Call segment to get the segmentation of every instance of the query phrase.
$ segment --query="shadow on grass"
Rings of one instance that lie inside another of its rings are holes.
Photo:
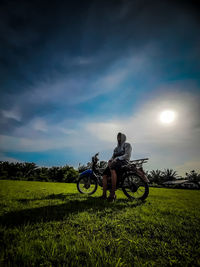
[[[70,197],[71,198],[69,199],[74,198],[80,197],[80,193],[69,194],[65,194],[61,193],[62,194],[51,194],[47,196],[40,198],[34,198],[22,199],[24,198],[20,199],[17,199],[18,202],[26,204],[26,203],[34,201],[43,200],[48,200],[49,198],[49,200],[53,199],[51,200],[56,199],[63,200],[67,199],[66,200]]]
[[[127,199],[118,199],[115,203],[110,203],[104,200],[102,200],[96,197],[86,197],[76,193],[74,194],[56,194],[50,195],[42,199],[63,199],[67,201],[62,204],[44,206],[40,207],[24,209],[19,211],[13,211],[6,214],[0,217],[0,224],[9,227],[16,226],[28,224],[33,224],[42,222],[59,221],[67,218],[71,214],[77,214],[77,213],[89,210],[94,213],[105,210],[105,208],[111,208],[113,213],[122,209],[129,207],[134,208],[141,205],[145,203],[141,201],[131,201]],[[27,199],[27,201],[31,201],[37,199]],[[20,202],[25,202],[25,199],[21,199]]]

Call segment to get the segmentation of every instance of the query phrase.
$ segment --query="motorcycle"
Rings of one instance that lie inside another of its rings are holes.
[[[117,179],[116,190],[121,188],[123,192],[129,199],[144,200],[146,199],[149,193],[149,184],[148,186],[149,181],[144,172],[141,164],[148,162],[148,158],[142,158],[144,159],[133,160],[129,161],[126,165],[122,166],[120,174],[117,174]],[[102,175],[105,168],[101,168],[98,165],[99,158],[98,157],[99,153],[96,153],[92,158],[91,167],[81,173],[77,182],[77,188],[80,193],[90,195],[94,194],[99,186],[103,187],[103,180]],[[112,186],[111,177],[109,177],[107,185],[107,190],[111,190]],[[141,171],[143,174],[145,175],[141,175]]]

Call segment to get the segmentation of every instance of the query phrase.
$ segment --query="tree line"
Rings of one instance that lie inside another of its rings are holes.
[[[78,169],[68,165],[57,167],[58,166],[46,167],[38,167],[35,163],[23,162],[24,163],[16,162],[0,161],[0,179],[26,180],[31,181],[42,181],[65,182],[76,182],[79,176],[79,173],[87,169],[91,168],[91,163],[89,162],[85,165],[79,165]],[[162,186],[164,182],[169,181],[174,181],[181,178],[177,176],[177,172],[172,169],[165,169],[164,171],[158,170],[154,170],[148,171],[146,173],[151,185],[158,185]],[[188,173],[186,173],[184,178],[199,185],[200,181],[200,174],[193,170]],[[99,161],[99,168],[105,168],[107,165],[107,161]]]
[[[16,162],[0,161],[0,179],[24,180],[31,181],[43,181],[64,182],[72,182],[76,180],[79,176],[79,172],[71,166],[66,165],[64,166],[56,167],[58,166],[46,167],[40,167],[38,166],[34,163],[24,162],[22,163]]]
[[[172,169],[166,169],[163,171],[156,169],[158,170],[153,170],[149,172],[146,173],[150,182],[150,184],[161,185],[163,185],[164,182],[170,181],[174,181],[183,179],[183,178],[200,186],[200,174],[198,173],[194,170],[185,173],[185,177],[178,177],[177,172]]]

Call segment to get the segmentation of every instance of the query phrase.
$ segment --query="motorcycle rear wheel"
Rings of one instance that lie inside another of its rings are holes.
[[[126,174],[126,175],[123,182],[122,189],[125,195],[130,199],[140,200],[144,200],[148,197],[149,191],[149,187],[148,183],[143,180],[138,174],[134,173],[128,173],[130,174]]]
[[[95,178],[88,176],[83,176],[79,178],[77,182],[77,188],[80,193],[88,195],[91,195],[95,193],[97,189],[98,185],[97,180]]]

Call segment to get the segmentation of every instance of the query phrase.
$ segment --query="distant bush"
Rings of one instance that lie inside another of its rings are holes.
[[[27,162],[21,163],[15,162],[17,163],[11,163],[7,161],[0,161],[0,179],[8,180],[21,180],[34,181],[38,181],[51,182],[49,181],[58,182],[71,182],[76,181],[80,173],[71,166],[65,165],[66,166],[57,167],[53,166],[48,168],[46,167],[40,167],[35,164],[36,163],[31,163]]]
[[[152,182],[154,183],[150,183],[149,186],[152,187],[159,188],[163,187],[163,186],[159,184]]]

